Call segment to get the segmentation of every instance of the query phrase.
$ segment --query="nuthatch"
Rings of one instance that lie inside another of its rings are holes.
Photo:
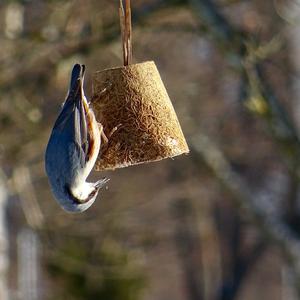
[[[89,208],[95,200],[100,189],[108,180],[105,178],[93,183],[85,182],[92,169],[96,161],[100,149],[101,141],[101,133],[102,127],[99,128],[94,113],[87,100],[84,94],[83,85],[85,66],[77,64],[73,66],[69,90],[61,111],[56,121],[47,146],[45,158],[45,167],[53,193],[59,204],[68,212],[81,212]]]

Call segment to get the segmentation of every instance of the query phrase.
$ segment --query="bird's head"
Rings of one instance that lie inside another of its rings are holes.
[[[97,197],[99,191],[110,179],[105,178],[100,180],[95,183],[84,182],[81,184],[74,184],[70,186],[65,186],[63,192],[53,191],[56,195],[56,199],[65,211],[73,213],[82,212],[86,210],[93,204]]]

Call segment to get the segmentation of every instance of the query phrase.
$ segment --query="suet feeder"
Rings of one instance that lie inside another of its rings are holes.
[[[124,66],[96,72],[93,77],[93,92],[92,103],[98,122],[102,124],[105,134],[113,132],[109,138],[107,144],[102,146],[95,167],[96,171],[115,169],[143,163],[161,160],[189,152],[188,147],[170,99],[154,62],[150,61],[131,65],[131,44],[130,1],[126,0],[125,13],[120,0],[120,14],[123,49]]]

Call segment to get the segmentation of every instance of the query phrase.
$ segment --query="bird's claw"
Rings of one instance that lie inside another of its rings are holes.
[[[91,104],[92,103],[98,99],[100,99],[104,97],[112,87],[114,85],[111,83],[112,82],[108,83],[106,87],[99,92],[99,94],[95,95],[92,96],[90,100]]]
[[[122,125],[123,124],[120,124],[116,126],[110,131],[108,135],[106,135],[104,131],[103,126],[101,123],[98,123],[98,125],[101,137],[103,141],[103,144],[108,144],[109,140],[116,131],[119,130]]]

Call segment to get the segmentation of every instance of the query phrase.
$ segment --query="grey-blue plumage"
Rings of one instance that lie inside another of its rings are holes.
[[[84,65],[76,64],[73,68],[71,76],[69,92],[54,126],[47,146],[45,158],[45,167],[54,196],[61,206],[66,210],[72,212],[80,212],[86,210],[95,200],[99,190],[107,180],[105,179],[100,180],[95,183],[87,183],[86,179],[93,167],[97,158],[100,148],[101,142],[99,129],[94,114],[85,97],[83,89],[83,81],[85,69]]]

